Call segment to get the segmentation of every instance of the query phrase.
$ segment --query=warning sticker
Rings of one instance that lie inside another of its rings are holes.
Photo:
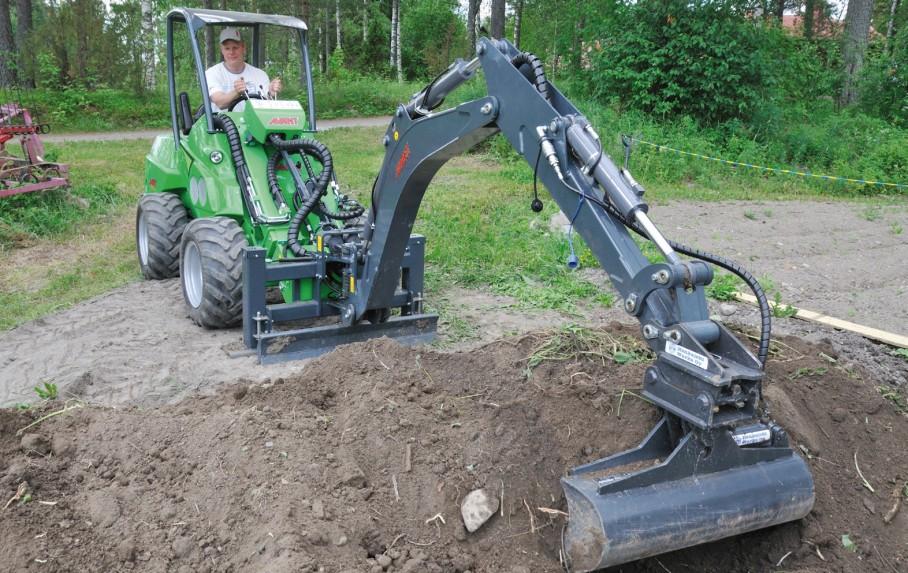
[[[665,351],[669,354],[705,370],[708,368],[708,361],[707,357],[694,351],[690,350],[671,341],[666,341]]]
[[[739,434],[733,434],[733,438],[738,446],[744,446],[752,444],[766,442],[771,438],[771,433],[769,429],[759,429],[761,430],[752,431]]]

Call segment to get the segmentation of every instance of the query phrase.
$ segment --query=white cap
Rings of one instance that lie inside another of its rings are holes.
[[[221,31],[220,36],[219,43],[222,44],[226,41],[231,40],[239,42],[243,42],[242,37],[238,29],[234,27],[226,27]]]

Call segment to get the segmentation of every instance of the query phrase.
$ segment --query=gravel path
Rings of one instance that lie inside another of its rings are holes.
[[[149,130],[105,132],[50,134],[41,137],[43,143],[53,143],[85,141],[110,141],[144,139],[152,139],[159,135],[163,135],[170,132],[164,129]],[[386,126],[390,122],[391,116],[380,116],[376,117],[362,117],[319,120],[317,125],[321,131],[344,127],[363,127]]]

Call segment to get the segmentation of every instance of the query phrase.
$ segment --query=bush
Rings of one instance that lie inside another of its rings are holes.
[[[893,38],[891,50],[887,52],[884,45],[875,45],[875,55],[871,58],[862,76],[861,87],[861,107],[868,112],[891,121],[900,127],[908,127],[908,25]]]
[[[613,18],[602,20],[594,34],[602,39],[591,53],[590,68],[592,95],[603,102],[613,98],[632,108],[655,114],[672,116],[689,115],[710,123],[721,122],[733,117],[748,117],[759,99],[767,69],[760,46],[759,29],[719,5],[694,5],[678,0],[643,0],[638,3],[620,6]]]

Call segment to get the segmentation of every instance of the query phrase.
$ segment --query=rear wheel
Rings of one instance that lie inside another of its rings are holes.
[[[176,277],[179,273],[179,255],[182,234],[189,220],[187,210],[178,196],[172,193],[154,193],[142,195],[138,205],[136,219],[136,246],[141,270],[145,278],[155,280]]]
[[[196,219],[189,223],[183,235],[180,257],[180,272],[183,294],[189,310],[190,318],[196,323],[207,328],[225,328],[238,325],[242,318],[242,254],[247,242],[242,229],[235,220],[224,217]]]

